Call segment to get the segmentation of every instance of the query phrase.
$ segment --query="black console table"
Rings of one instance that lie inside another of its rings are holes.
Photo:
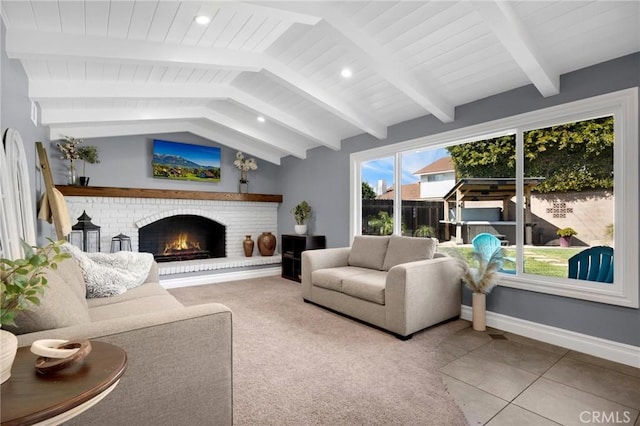
[[[319,235],[306,235],[284,234],[282,237],[281,251],[282,249],[282,277],[299,282],[301,282],[301,253],[306,250],[322,249],[326,248],[326,240],[325,236]]]

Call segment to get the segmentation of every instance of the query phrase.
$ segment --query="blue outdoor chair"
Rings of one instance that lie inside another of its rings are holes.
[[[568,263],[569,268],[567,277],[571,278],[606,283],[613,283],[613,274],[614,270],[613,257],[614,252],[613,248],[605,246],[595,246],[580,252],[569,258]]]
[[[484,260],[488,261],[497,249],[502,249],[501,242],[496,236],[488,233],[480,233],[473,238],[472,243],[475,252],[481,255]],[[501,267],[498,272],[515,274],[515,269],[506,270]],[[503,257],[504,260],[515,263],[515,258],[509,257]]]

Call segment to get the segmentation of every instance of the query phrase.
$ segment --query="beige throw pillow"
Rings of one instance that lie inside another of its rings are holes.
[[[399,264],[422,260],[432,259],[435,252],[435,242],[430,238],[423,238],[409,237],[391,236],[383,266],[383,270],[388,270]]]
[[[8,326],[3,324],[2,328],[7,330],[17,335],[39,331],[63,327],[90,322],[87,304],[80,301],[76,293],[57,272],[49,269],[45,275],[48,283],[43,296],[40,300],[40,305],[31,305],[30,310],[20,312],[16,317],[15,321],[17,326]],[[62,262],[71,262],[71,259],[67,259]]]
[[[354,266],[378,270],[383,270],[383,265],[389,241],[389,236],[356,236],[350,251],[348,262],[350,266]]]

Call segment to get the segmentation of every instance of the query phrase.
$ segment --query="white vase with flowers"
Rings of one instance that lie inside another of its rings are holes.
[[[70,136],[64,136],[64,141],[56,144],[56,145],[62,154],[61,159],[70,161],[70,163],[67,175],[67,185],[78,185],[78,177],[74,161],[81,159],[81,153],[79,145],[83,143],[83,139],[74,138]]]
[[[234,164],[240,171],[239,188],[239,193],[247,193],[249,180],[248,179],[248,170],[257,170],[258,168],[256,160],[252,158],[247,159],[242,152],[237,152],[236,157]]]

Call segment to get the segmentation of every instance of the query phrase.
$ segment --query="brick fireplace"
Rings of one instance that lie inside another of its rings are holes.
[[[251,194],[218,193],[187,191],[171,191],[113,188],[69,187],[57,186],[65,196],[72,223],[85,211],[92,219],[92,223],[101,227],[101,252],[109,252],[112,237],[121,233],[130,237],[133,251],[154,252],[140,236],[150,229],[159,228],[178,229],[180,220],[188,218],[206,224],[205,228],[216,228],[216,235],[206,236],[209,242],[199,243],[207,247],[201,251],[213,252],[206,260],[186,257],[182,260],[175,258],[159,264],[160,275],[168,275],[275,264],[280,263],[280,254],[264,258],[256,251],[252,257],[244,257],[242,245],[245,235],[251,235],[254,240],[263,232],[268,231],[277,234],[277,212],[281,196],[269,196],[264,202],[259,195],[251,198]],[[200,237],[203,231],[195,231],[190,228],[181,233]],[[162,252],[168,243],[153,236],[155,246],[162,245]]]

